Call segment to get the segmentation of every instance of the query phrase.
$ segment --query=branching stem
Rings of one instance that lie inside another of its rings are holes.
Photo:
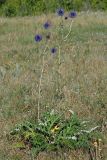
[[[72,19],[70,26],[68,34],[62,39],[65,41],[66,41],[71,32],[73,21]]]

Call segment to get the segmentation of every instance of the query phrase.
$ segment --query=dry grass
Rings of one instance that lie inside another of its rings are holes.
[[[53,58],[48,50],[45,57],[45,67],[42,82],[40,103],[41,113],[49,109],[53,108],[61,112],[65,112],[69,109],[74,110],[82,118],[91,120],[95,123],[103,124],[107,119],[107,14],[99,12],[93,13],[88,13],[81,12],[74,22],[71,34],[67,42],[63,42],[61,48],[61,65],[59,66],[57,62],[58,57],[57,53]],[[6,139],[6,135],[10,129],[12,127],[16,124],[28,119],[34,118],[37,114],[38,90],[38,86],[42,62],[42,53],[40,53],[39,49],[43,50],[44,41],[39,44],[34,42],[34,35],[39,32],[46,35],[41,26],[45,21],[47,17],[44,15],[38,17],[10,18],[0,18],[0,131],[1,129],[0,138],[0,160],[30,160],[31,158],[28,151],[20,151],[13,149],[11,145]],[[61,157],[61,153],[56,154],[54,153],[41,153],[37,158],[43,160],[54,159],[59,160],[63,159],[76,160],[84,160],[89,159],[87,155],[81,151],[77,153],[71,151],[64,154],[64,158]],[[60,33],[56,32],[55,27],[52,27],[51,32],[55,33],[49,43],[50,47],[57,43]],[[53,15],[49,15],[48,19],[51,19],[53,25],[57,26],[59,22],[59,19]],[[107,148],[107,133],[105,130],[104,135],[105,139],[104,158],[106,160],[107,156],[106,152]],[[66,27],[64,31],[66,35],[69,22],[69,20],[65,22]],[[58,91],[59,88],[60,94]]]

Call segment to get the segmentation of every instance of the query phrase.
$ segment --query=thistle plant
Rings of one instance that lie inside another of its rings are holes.
[[[40,100],[41,94],[41,87],[43,75],[44,67],[45,66],[44,61],[45,54],[48,48],[50,50],[52,55],[55,55],[57,52],[58,56],[58,64],[60,67],[61,61],[61,47],[62,43],[68,39],[71,32],[71,31],[73,20],[77,15],[78,14],[74,11],[71,11],[64,19],[65,20],[67,20],[69,17],[71,22],[70,21],[70,25],[68,31],[68,32],[64,37],[63,31],[64,33],[64,21],[63,21],[64,13],[64,9],[61,8],[57,10],[57,16],[60,16],[60,20],[59,24],[58,29],[61,34],[61,38],[59,43],[57,39],[57,44],[51,48],[49,47],[48,40],[52,40],[51,39],[52,32],[51,35],[49,34],[48,30],[52,27],[54,26],[50,24],[52,23],[51,22],[47,20],[43,25],[43,28],[47,31],[45,36],[46,40],[45,48],[42,54],[42,66],[39,82],[38,97],[38,110],[37,108],[38,112],[37,110],[38,116],[38,121],[40,121],[40,102],[41,98]],[[43,39],[41,34],[37,34],[35,37],[35,41],[38,42],[42,41]],[[60,74],[59,77],[58,79],[60,79]]]
[[[49,42],[51,42],[52,33],[48,31],[54,26],[51,22],[51,21],[46,20],[42,26],[45,31],[45,36],[44,36],[40,33],[36,34],[35,36],[35,40],[37,44],[44,40],[45,42],[44,50],[40,51],[42,54],[42,60],[41,69],[38,88],[38,98],[37,111],[38,117],[35,119],[39,120],[35,122],[26,122],[16,126],[9,134],[17,139],[16,147],[19,148],[25,149],[26,147],[30,149],[33,155],[36,154],[37,156],[39,152],[44,151],[55,151],[63,148],[74,149],[79,149],[81,148],[88,151],[89,152],[91,157],[96,158],[93,153],[94,151],[96,156],[98,153],[100,157],[101,153],[101,149],[102,142],[101,135],[98,134],[97,130],[98,130],[102,127],[98,126],[90,127],[90,124],[86,121],[81,121],[75,113],[71,110],[68,112],[70,113],[68,118],[66,119],[64,115],[65,114],[62,114],[56,113],[53,109],[50,113],[49,111],[45,113],[41,116],[40,111],[41,92],[41,88],[44,70],[45,68],[45,55],[49,52],[51,53],[52,57],[57,55],[58,59],[58,67],[60,67],[62,60],[61,61],[62,46],[69,38],[72,28],[72,26],[74,19],[77,15],[76,11],[71,11],[68,15],[64,16],[64,9],[61,8],[57,10],[57,14],[60,18],[60,21],[58,26],[58,30],[61,35],[60,36],[60,41],[56,40],[56,44],[52,43],[52,47],[50,47]],[[70,23],[68,31],[66,35],[65,36],[64,31],[65,27],[64,24],[69,18],[70,22]],[[99,138],[100,139],[99,146],[99,153],[98,151],[98,147],[96,142]],[[58,82],[61,78],[59,74],[58,80]],[[53,60],[54,62],[54,57]]]

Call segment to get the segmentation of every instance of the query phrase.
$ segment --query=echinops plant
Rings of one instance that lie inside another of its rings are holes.
[[[100,126],[90,127],[90,124],[84,121],[81,121],[78,117],[73,111],[69,111],[70,113],[67,119],[65,118],[64,114],[60,114],[54,111],[55,110],[49,111],[45,111],[47,112],[42,115],[41,110],[41,105],[40,104],[42,96],[42,90],[41,88],[45,64],[45,55],[49,53],[53,56],[57,56],[55,57],[58,58],[58,66],[60,66],[62,62],[61,59],[61,51],[62,43],[65,43],[69,38],[72,28],[72,26],[74,19],[77,15],[76,11],[71,11],[68,15],[64,16],[65,13],[63,8],[61,8],[57,10],[57,14],[60,18],[60,20],[58,28],[60,35],[60,44],[57,39],[56,41],[56,45],[52,40],[51,45],[53,47],[50,47],[50,43],[51,39],[53,33],[50,32],[51,27],[55,26],[50,22],[52,21],[47,20],[43,24],[42,28],[46,31],[44,36],[42,33],[37,33],[34,38],[37,45],[43,41],[45,41],[45,46],[42,47],[44,48],[42,51],[40,50],[42,57],[42,61],[40,75],[38,89],[38,102],[36,108],[37,106],[37,117],[35,117],[35,123],[33,122],[26,122],[16,126],[10,133],[10,138],[14,137],[16,140],[16,148],[19,148],[24,149],[27,147],[31,150],[32,156],[38,155],[39,152],[44,151],[58,151],[58,150],[66,148],[71,149],[81,149],[87,150],[90,154],[91,157],[96,148],[99,144],[98,139],[102,137],[101,136],[96,130],[100,130]],[[68,32],[65,36],[64,32],[64,22],[69,19],[70,19],[70,23]],[[61,79],[60,75],[59,75],[57,83]],[[59,91],[61,89],[57,88],[55,88]],[[54,62],[54,57],[53,60]],[[94,156],[93,159],[95,158]],[[95,144],[96,141],[96,145]]]

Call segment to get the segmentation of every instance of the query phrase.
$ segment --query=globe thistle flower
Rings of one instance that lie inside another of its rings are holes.
[[[51,52],[52,54],[56,53],[57,49],[55,48],[51,48]]]
[[[64,14],[64,9],[61,8],[57,10],[57,14],[60,16],[63,16]]]
[[[38,34],[35,36],[35,41],[38,42],[40,42],[42,40],[42,36]]]
[[[71,18],[75,18],[77,15],[78,14],[74,11],[71,11],[69,14],[70,19]]]
[[[45,22],[47,23],[44,23],[43,27],[46,29],[48,29],[50,27],[50,23],[49,22]]]

